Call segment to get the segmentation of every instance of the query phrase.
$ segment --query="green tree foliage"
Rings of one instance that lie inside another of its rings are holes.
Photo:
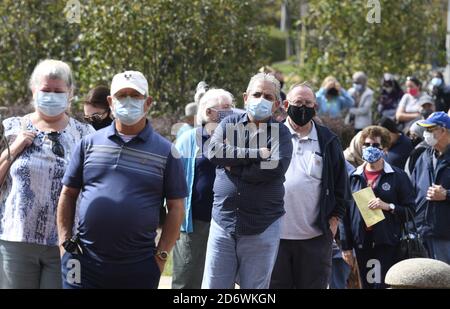
[[[250,77],[263,62],[263,50],[265,34],[260,25],[261,3],[250,1],[202,0],[139,0],[130,1],[110,0],[81,1],[81,23],[68,24],[64,11],[66,1],[3,0],[0,5],[0,104],[5,105],[15,104],[21,100],[29,100],[29,92],[26,85],[33,68],[39,60],[49,57],[64,60],[72,65],[78,87],[78,94],[82,96],[92,87],[98,84],[108,84],[115,73],[128,69],[141,70],[149,81],[150,91],[154,98],[156,112],[173,112],[193,99],[193,91],[198,81],[204,80],[213,85],[227,89],[237,94],[243,91]]]
[[[447,1],[421,0],[382,0],[378,1],[358,0],[347,1],[337,0],[310,0],[308,14],[300,23],[306,29],[304,57],[305,65],[299,70],[304,79],[315,79],[316,86],[328,75],[334,75],[344,83],[351,82],[351,74],[357,70],[363,70],[368,74],[372,86],[378,88],[378,82],[384,72],[390,72],[403,76],[414,74],[424,78],[431,68],[431,64],[445,65],[445,6]],[[371,2],[380,2],[380,23],[371,23],[367,20],[375,17]]]

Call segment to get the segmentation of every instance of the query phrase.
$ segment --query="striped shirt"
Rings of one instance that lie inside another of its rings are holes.
[[[149,123],[139,134],[126,143],[115,130],[115,121],[109,126],[82,140],[75,151],[73,158],[63,180],[64,185],[81,189],[79,204],[79,230],[81,241],[88,255],[99,262],[120,263],[131,263],[145,260],[151,256],[155,247],[156,230],[158,226],[160,207],[165,199],[181,199],[187,197],[187,191],[183,168],[177,152],[172,146],[170,142],[155,132]]]

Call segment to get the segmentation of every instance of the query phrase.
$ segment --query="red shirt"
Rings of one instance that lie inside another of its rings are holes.
[[[381,174],[382,172],[382,170],[378,171],[369,171],[366,169],[364,169],[364,174],[366,178],[368,186],[372,187],[373,189],[373,186],[376,181]]]
[[[367,181],[368,187],[369,185],[372,189],[373,188],[376,181],[378,179],[382,172],[382,170],[378,171],[369,171],[366,169],[364,169],[364,174]],[[373,229],[373,227],[369,227],[365,226],[366,231],[372,231]]]

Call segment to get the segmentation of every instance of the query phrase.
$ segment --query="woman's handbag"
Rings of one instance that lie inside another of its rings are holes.
[[[423,240],[421,236],[417,231],[416,225],[414,221],[414,216],[411,214],[409,209],[407,209],[406,214],[406,222],[402,223],[402,229],[399,247],[399,259],[402,260],[412,258],[428,258],[428,253],[424,245]],[[410,222],[412,222],[412,229],[411,227]]]

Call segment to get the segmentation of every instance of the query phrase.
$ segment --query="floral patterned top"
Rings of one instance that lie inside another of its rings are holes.
[[[83,136],[90,134],[95,131],[90,125],[82,123],[69,117],[69,123],[57,138],[64,149],[64,157],[57,156],[52,150],[55,139],[50,140],[47,133],[38,130],[32,123],[28,116],[7,118],[3,122],[5,135],[10,144],[22,130],[33,131],[37,133],[32,145],[26,148],[16,159],[12,164],[5,180],[0,199],[0,240],[22,242],[53,246],[58,244],[56,221],[56,210],[62,186],[62,179],[74,149]]]

